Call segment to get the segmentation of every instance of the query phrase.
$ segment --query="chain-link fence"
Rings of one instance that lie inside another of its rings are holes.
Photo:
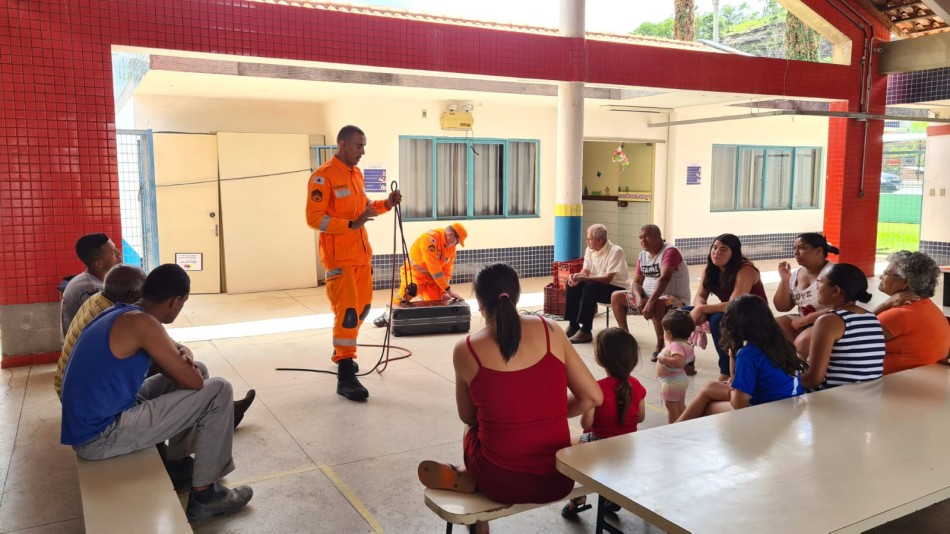
[[[877,242],[877,254],[884,255],[901,250],[915,250],[919,248],[925,153],[926,147],[924,138],[903,141],[887,142],[884,145]]]

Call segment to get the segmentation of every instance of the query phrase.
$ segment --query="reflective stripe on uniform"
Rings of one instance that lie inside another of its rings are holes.
[[[439,279],[444,277],[444,273],[440,272],[439,273],[435,273],[432,277],[434,279]]]
[[[335,346],[357,346],[357,340],[348,338],[333,338],[331,343]]]
[[[326,231],[331,221],[331,217],[328,215],[324,215],[322,219],[321,220],[319,227],[321,231]]]
[[[431,277],[431,275],[425,267],[414,262],[412,262],[412,267],[413,267],[419,271],[420,273]]]
[[[330,277],[342,275],[343,271],[342,272],[342,268],[337,268],[335,269],[327,270],[326,275],[328,278]]]

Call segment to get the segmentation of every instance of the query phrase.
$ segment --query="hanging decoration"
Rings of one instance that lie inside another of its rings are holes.
[[[620,171],[621,175],[623,172],[630,163],[628,158],[623,149],[623,143],[621,143],[616,150],[612,153],[611,161],[620,165]]]

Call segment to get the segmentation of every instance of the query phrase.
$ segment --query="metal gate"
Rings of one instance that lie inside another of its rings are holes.
[[[877,245],[877,254],[884,255],[903,250],[917,251],[919,246],[923,192],[923,179],[926,149],[926,135],[903,134],[907,139],[889,141],[885,134],[881,177]]]
[[[130,265],[137,265],[147,272],[158,265],[159,257],[155,189],[155,177],[152,142],[152,132],[148,130],[117,130],[118,165],[123,262]]]

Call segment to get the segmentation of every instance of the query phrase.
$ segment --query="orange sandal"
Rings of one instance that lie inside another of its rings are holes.
[[[476,489],[475,483],[471,476],[466,472],[462,472],[455,466],[451,464],[445,464],[434,461],[428,460],[420,462],[418,469],[418,476],[421,483],[426,487],[432,489],[441,489],[455,491],[465,493],[473,493]]]

